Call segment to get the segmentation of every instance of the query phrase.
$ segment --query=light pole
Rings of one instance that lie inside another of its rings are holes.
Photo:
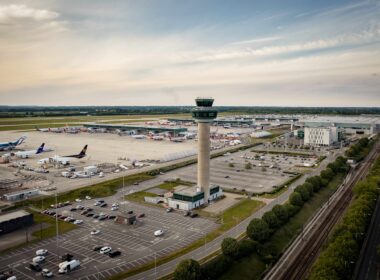
[[[155,270],[154,274],[155,272],[155,279],[157,279],[157,265],[156,256],[156,252],[154,252],[154,256]]]
[[[58,215],[57,210],[58,212],[57,197],[57,193],[55,193],[55,205],[56,211],[55,215],[56,221],[56,239],[57,255],[59,259],[59,240],[58,223]]]

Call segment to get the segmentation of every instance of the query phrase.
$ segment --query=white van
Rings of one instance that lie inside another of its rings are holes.
[[[78,260],[72,260],[70,261],[66,261],[59,264],[59,271],[58,271],[60,274],[67,273],[80,266],[80,261]]]

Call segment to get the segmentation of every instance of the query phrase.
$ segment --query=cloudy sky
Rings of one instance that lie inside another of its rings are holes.
[[[361,1],[325,0],[238,1],[200,0],[140,0],[136,1],[28,0],[0,0],[0,105],[192,105],[195,96],[213,96],[216,105],[289,106],[380,106],[380,0]]]

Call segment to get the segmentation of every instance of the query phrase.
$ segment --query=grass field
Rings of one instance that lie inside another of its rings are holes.
[[[141,192],[136,192],[125,196],[125,199],[131,201],[141,203],[145,203],[144,197],[156,197],[159,195],[146,191],[139,191]],[[149,205],[151,205],[150,203]]]
[[[336,189],[339,184],[343,181],[344,175],[340,174],[334,179],[329,184],[326,188],[322,189],[311,198],[308,202],[304,204],[303,208],[282,227],[274,233],[269,241],[264,244],[264,250],[271,252],[273,256],[278,255],[284,251],[297,234],[301,232],[303,226],[316,210],[322,206]],[[260,279],[262,274],[266,268],[265,262],[256,254],[252,254],[251,256],[241,259],[233,264],[227,272],[225,272],[223,276],[219,278],[220,280],[239,279]]]
[[[176,252],[157,260],[157,266],[172,260],[175,258],[185,254],[202,246],[206,243],[211,241],[220,235],[227,230],[234,226],[241,221],[245,219],[251,215],[265,204],[261,202],[248,199],[244,199],[244,200],[225,211],[223,215],[223,223],[220,227],[208,234],[203,238]],[[154,267],[154,262],[152,262],[143,266],[127,272],[119,274],[109,278],[109,280],[114,280],[123,279]],[[215,217],[221,222],[221,216],[219,215]]]

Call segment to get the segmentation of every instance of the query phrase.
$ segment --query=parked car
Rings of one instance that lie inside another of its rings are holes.
[[[100,232],[100,230],[92,230],[90,234],[93,235],[98,235]]]
[[[77,202],[82,202],[82,200],[78,198],[74,200]]]
[[[37,264],[42,262],[46,259],[45,258],[44,256],[37,256],[33,258],[32,261],[33,263],[37,263]]]
[[[94,216],[94,213],[90,213],[92,212],[88,213],[84,216],[89,217]]]
[[[103,208],[107,206],[108,204],[104,202],[105,203],[100,204],[99,206]]]
[[[71,208],[70,211],[77,211],[77,208],[73,207],[75,208]]]
[[[43,277],[50,278],[54,276],[54,275],[50,270],[45,268],[45,269],[42,270],[41,274]]]
[[[90,200],[93,199],[89,196],[86,196],[85,198],[86,200]]]
[[[110,206],[113,207],[119,207],[119,204],[118,203],[114,203]]]
[[[102,254],[106,254],[110,252],[111,250],[112,252],[112,248],[107,246],[103,247],[102,247],[99,252]]]
[[[140,214],[136,217],[141,218],[145,217],[145,213],[142,213]]]
[[[73,257],[74,256],[68,253],[67,253],[65,254],[60,257],[60,259],[64,261],[68,261],[72,260]]]
[[[81,215],[85,215],[89,212],[86,210],[85,210],[81,212]]]
[[[83,208],[85,207],[81,205],[77,205],[76,208],[76,209],[81,210],[85,209]]]
[[[95,219],[99,218],[99,214],[94,214],[93,217]]]
[[[117,206],[113,206],[112,208],[111,206],[111,211],[115,211],[119,210],[119,207]]]
[[[115,219],[116,217],[116,215],[108,215],[108,219]]]
[[[104,220],[108,217],[106,216],[99,216],[97,219],[100,221]]]
[[[156,237],[160,236],[164,234],[164,231],[161,229],[157,230],[154,232],[154,234]]]
[[[76,220],[72,223],[78,225],[83,223],[83,220]]]
[[[198,214],[196,213],[191,213],[190,216],[192,218],[198,217]]]
[[[121,251],[117,250],[116,251],[112,251],[108,253],[108,256],[112,258],[117,257],[115,256],[120,256],[121,255]]]
[[[97,246],[99,245],[93,247],[93,251],[99,251],[105,246]]]
[[[39,256],[43,256],[47,254],[48,254],[48,250],[44,249],[40,249],[36,251],[36,255]]]
[[[174,209],[172,207],[168,207],[167,209],[166,207],[166,212],[169,213],[169,212],[173,212]]]
[[[42,270],[41,266],[37,263],[32,262],[32,263],[29,264],[29,268],[34,271],[37,271],[38,272]]]

